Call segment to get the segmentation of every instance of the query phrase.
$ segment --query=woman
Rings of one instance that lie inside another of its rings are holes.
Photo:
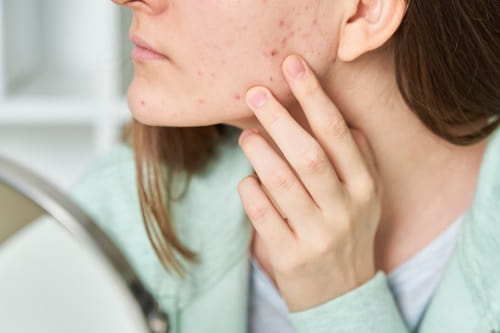
[[[74,189],[74,196],[123,247],[169,316],[171,327],[175,332],[245,332],[272,332],[463,332],[500,330],[500,278],[499,269],[487,271],[480,268],[495,265],[494,257],[486,255],[500,249],[500,215],[495,211],[493,202],[500,200],[500,177],[492,171],[500,151],[498,126],[500,121],[499,1],[406,1],[395,0],[281,1],[113,0],[135,11],[130,33],[136,74],[129,88],[128,101],[134,119],[126,143],[99,159]],[[181,198],[171,197],[182,174],[191,178]],[[98,191],[104,200],[89,199]],[[130,184],[136,172],[137,188]],[[474,243],[483,236],[484,244]]]

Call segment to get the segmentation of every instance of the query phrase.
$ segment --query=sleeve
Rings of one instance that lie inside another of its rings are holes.
[[[401,315],[387,281],[387,277],[383,271],[379,270],[372,278],[356,288],[349,291],[327,302],[312,308],[301,311],[288,313],[289,318],[296,329],[298,333],[353,333],[408,333],[410,332],[404,320]]]

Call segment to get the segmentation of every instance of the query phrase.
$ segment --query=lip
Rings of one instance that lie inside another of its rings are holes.
[[[136,46],[132,51],[132,56],[135,60],[139,61],[160,60],[169,60],[169,58],[165,55],[156,50],[153,46],[140,36],[136,34],[131,34],[130,37],[131,42]]]

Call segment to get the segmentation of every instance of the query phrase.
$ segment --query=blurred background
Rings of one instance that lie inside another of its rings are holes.
[[[108,0],[0,0],[0,156],[6,157],[36,173],[63,192],[67,192],[98,155],[110,148],[118,141],[122,126],[132,120],[126,102],[126,91],[133,74],[133,63],[130,56],[132,45],[127,36],[132,14]],[[130,333],[145,332],[141,313],[116,271],[85,243],[80,229],[75,227],[71,234],[47,215],[41,208],[7,186],[0,180],[0,332],[21,333],[36,332],[117,332]],[[47,205],[60,212],[60,207],[45,197]]]
[[[110,147],[117,140],[121,126],[131,118],[126,101],[126,90],[133,74],[133,65],[130,55],[132,45],[128,38],[128,30],[132,14],[109,1],[97,0],[71,1],[65,0],[0,0],[0,154],[31,168],[63,190],[69,189],[95,156]]]

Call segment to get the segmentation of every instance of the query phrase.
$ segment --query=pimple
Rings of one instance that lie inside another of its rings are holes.
[[[273,57],[278,53],[276,49],[273,49],[271,52],[271,56],[273,56]]]
[[[281,28],[284,24],[284,21],[282,20],[279,21],[279,25]]]
[[[144,100],[141,100],[141,105],[144,106],[145,104]]]
[[[271,81],[272,83],[273,79],[272,76],[269,76],[269,81]]]
[[[245,24],[243,27],[242,25],[242,30],[246,30],[247,28],[247,27]]]
[[[314,25],[318,24],[317,23],[317,19],[314,19],[313,22]]]
[[[210,73],[210,76],[215,79],[216,77],[215,73]]]
[[[241,99],[241,95],[238,93],[237,92],[234,96],[235,101],[236,100],[240,100]]]
[[[284,47],[287,41],[287,37],[283,37],[281,41],[281,46]]]
[[[205,103],[205,100],[201,98],[198,98],[197,100],[198,104],[202,104]]]
[[[203,74],[201,70],[198,70],[198,76],[202,76]]]

